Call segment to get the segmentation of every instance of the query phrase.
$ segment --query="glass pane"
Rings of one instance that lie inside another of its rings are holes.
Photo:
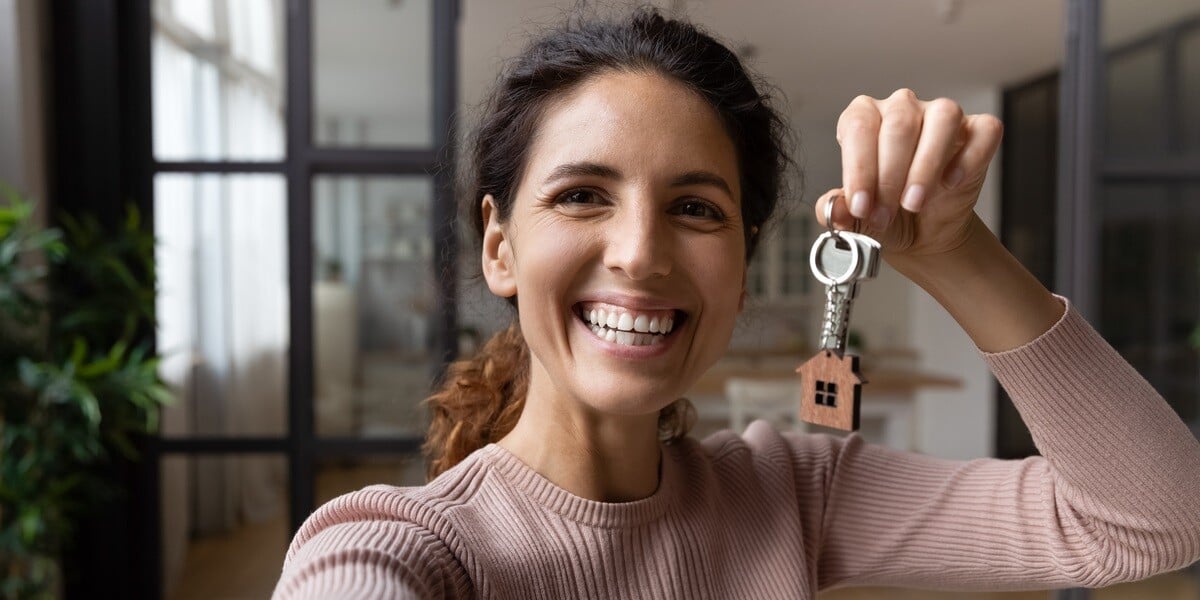
[[[287,356],[289,344],[285,185],[283,177],[272,175],[243,175],[237,176],[164,174],[155,178],[155,229],[159,242],[156,252],[159,280],[157,345],[164,355],[160,372],[176,393],[176,402],[163,411],[162,433],[166,436],[214,435],[223,436],[280,436],[286,434]]]
[[[1105,48],[1112,49],[1138,42],[1163,31],[1168,26],[1182,22],[1200,14],[1200,9],[1194,0],[1156,0],[1150,3],[1143,0],[1104,0],[1102,4],[1101,41]]]
[[[426,414],[420,403],[429,393],[435,360],[431,352],[435,294],[431,232],[432,180],[425,177],[319,177],[314,180],[314,343],[316,430],[321,436],[423,436]]]
[[[289,540],[287,509],[287,466],[285,457],[276,455],[188,456],[172,455],[162,458],[160,465],[164,596],[169,600],[228,598],[268,598],[278,580]]]
[[[1155,387],[1185,420],[1196,421],[1200,402],[1200,353],[1195,346],[1200,325],[1200,185],[1107,185],[1104,189],[1100,271],[1100,331]]]
[[[397,456],[378,456],[351,460],[341,459],[318,462],[316,478],[316,498],[318,506],[341,495],[358,490],[371,485],[382,484],[397,486],[419,486],[425,484],[425,464],[422,456],[414,454]]]
[[[1184,153],[1200,154],[1200,25],[1181,36],[1179,47],[1179,82],[1181,99],[1179,103],[1182,123],[1180,130],[1182,138],[1181,145]]]
[[[432,12],[430,0],[406,0],[402,2],[385,2],[377,0],[315,0],[313,4],[314,50],[314,112],[312,124],[315,142],[320,145],[432,147]]]
[[[1106,76],[1106,101],[1104,122],[1106,137],[1106,153],[1113,157],[1141,157],[1149,155],[1161,155],[1167,152],[1167,125],[1165,111],[1164,53],[1161,46],[1155,45],[1132,51],[1109,54]]]
[[[152,47],[152,94],[154,153],[158,160],[282,160],[285,142],[282,0],[175,0],[154,2],[154,27]]]
[[[810,219],[798,213],[789,216],[781,222],[779,235],[782,247],[781,279],[783,296],[790,298],[799,298],[808,293],[814,280],[809,263],[809,256],[812,242],[816,238],[809,233]]]

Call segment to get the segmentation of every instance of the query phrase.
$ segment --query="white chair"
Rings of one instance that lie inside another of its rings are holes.
[[[730,427],[737,433],[742,433],[751,420],[763,419],[782,429],[796,429],[803,426],[798,420],[801,387],[799,378],[769,379],[732,377],[726,380],[725,390],[730,409]]]

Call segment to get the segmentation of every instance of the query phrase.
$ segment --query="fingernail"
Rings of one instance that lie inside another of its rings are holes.
[[[945,179],[945,183],[947,187],[952,188],[956,187],[962,180],[965,174],[961,167],[957,167],[948,173]]]
[[[854,193],[851,199],[850,206],[850,213],[857,218],[866,218],[869,205],[869,196],[866,191],[861,190]]]
[[[877,231],[882,231],[886,229],[890,223],[892,215],[892,211],[886,206],[881,205],[875,208],[870,219],[870,227]]]
[[[919,212],[925,200],[925,190],[922,184],[914,184],[909,186],[901,202],[902,207],[908,211],[914,213]]]

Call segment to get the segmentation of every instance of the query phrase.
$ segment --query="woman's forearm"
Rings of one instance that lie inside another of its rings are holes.
[[[1065,308],[1000,242],[976,216],[969,226],[971,230],[963,245],[953,251],[935,257],[923,256],[887,257],[890,265],[931,294],[956,320],[983,352],[997,352],[1013,349],[1034,340],[1061,318]]]

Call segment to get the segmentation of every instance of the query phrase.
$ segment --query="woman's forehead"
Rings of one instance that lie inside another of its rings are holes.
[[[547,177],[558,165],[585,162],[608,165],[623,172],[655,171],[664,176],[699,170],[714,171],[735,182],[737,170],[736,151],[715,109],[700,95],[678,82],[657,74],[641,72],[610,72],[590,79],[548,107],[540,122],[530,150],[528,174],[537,181]]]

